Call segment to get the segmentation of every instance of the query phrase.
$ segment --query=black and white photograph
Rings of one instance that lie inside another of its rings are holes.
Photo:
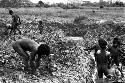
[[[0,83],[125,83],[125,0],[0,0]]]

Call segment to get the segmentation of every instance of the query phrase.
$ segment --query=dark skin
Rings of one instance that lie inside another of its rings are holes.
[[[121,45],[119,41],[115,41],[114,39],[113,44],[112,46],[108,46],[108,49],[107,49],[110,53],[111,51],[111,55],[113,62],[112,60],[112,65],[115,64],[118,66],[119,66],[119,58],[121,54],[124,54],[124,52],[120,47]]]
[[[97,52],[100,48],[101,47],[97,44],[89,48],[83,50],[89,51],[87,50],[95,50],[94,56],[95,56]]]
[[[36,54],[37,50],[37,49],[39,45],[38,43],[32,40],[28,39],[20,39],[22,40],[15,41],[12,45],[13,49],[23,58],[25,66],[25,70],[26,69],[29,67],[28,63],[30,59],[30,57],[32,57]],[[30,55],[26,52],[29,51],[30,53]]]
[[[117,66],[118,68],[119,66],[119,61],[120,63],[119,58],[123,53],[124,55],[124,52],[120,49],[120,45],[122,45],[118,42],[120,41],[113,41],[113,45],[112,46],[108,46],[108,49],[107,49],[111,54],[111,60],[112,58],[111,65],[112,65],[116,64]],[[119,68],[118,69],[121,73],[123,77],[123,75],[122,70]]]
[[[41,21],[39,21],[38,29],[40,30],[40,34],[42,34],[44,26],[43,27],[43,22]]]
[[[108,50],[111,54],[112,61],[113,59],[112,65],[115,64],[118,66],[119,66],[119,59],[118,61],[119,56],[118,52],[119,50],[113,46],[110,46],[108,49]]]
[[[9,13],[12,17],[12,27],[10,32],[11,33],[9,34],[14,33],[14,36],[16,34],[16,30],[18,30],[18,31],[21,36],[21,32],[18,28],[20,21],[20,17],[17,15],[12,12],[14,11],[9,12]]]
[[[49,58],[50,52],[50,47],[49,46],[45,44],[41,44],[37,49],[37,53],[36,51],[35,53],[31,58],[30,60],[31,64],[30,62],[31,68],[32,69],[34,70],[31,71],[35,71],[40,65],[40,59],[43,58],[41,59],[45,62],[45,66],[44,66],[47,71],[51,74],[51,71],[49,67],[51,66],[51,59]],[[35,65],[33,64],[34,62],[34,60],[36,64]],[[37,54],[37,58],[35,60],[35,58]],[[34,67],[35,67],[36,68],[34,68]]]
[[[32,40],[28,39],[21,39],[17,41],[15,41],[12,45],[13,49],[23,58],[25,66],[25,68],[24,66],[25,70],[28,70],[29,66],[31,68],[31,72],[29,73],[34,73],[36,70],[40,65],[40,61],[41,57],[42,59],[45,63],[45,65],[49,65],[50,63],[49,57],[50,51],[50,49],[48,45],[44,44],[44,43],[40,45],[36,42]],[[27,52],[27,51],[31,53],[29,55]],[[48,66],[46,66],[48,70],[49,70]]]
[[[104,45],[101,41],[101,44],[99,41],[99,44],[93,46],[93,47],[86,49],[84,50],[95,50],[94,57],[95,55],[95,60],[97,64],[98,77],[101,78],[103,78],[103,73],[104,73],[106,77],[108,74],[108,68],[110,57],[110,52],[109,54],[106,50],[106,45],[108,45],[104,43]]]
[[[107,76],[109,72],[108,71],[108,63],[110,55],[110,53],[106,52],[106,46],[102,46],[104,47],[101,47],[101,49],[97,51],[96,58],[97,66],[98,74],[99,78],[103,78],[103,74],[104,72],[105,76]]]

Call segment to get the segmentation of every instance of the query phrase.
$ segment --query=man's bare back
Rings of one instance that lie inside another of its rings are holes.
[[[29,70],[29,67],[33,73],[34,73],[36,69],[40,66],[40,60],[41,58],[44,59],[45,63],[46,61],[46,64],[49,71],[48,64],[50,64],[51,61],[49,59],[50,51],[50,47],[46,44],[45,43],[39,44],[33,40],[29,39],[22,39],[15,41],[12,45],[12,46],[15,51],[16,52],[23,58],[24,66],[24,70]],[[29,51],[30,53],[30,54],[26,52]],[[36,56],[37,54],[37,58]]]
[[[21,39],[17,41],[12,44],[13,48],[14,46],[17,47],[15,46],[20,45],[22,49],[24,49],[26,51],[31,51],[29,52],[37,51],[37,49],[39,45],[38,43],[32,40],[28,39]]]

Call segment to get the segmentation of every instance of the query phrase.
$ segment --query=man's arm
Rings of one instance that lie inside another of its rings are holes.
[[[35,58],[36,54],[37,56],[37,51],[33,52],[31,52],[30,57],[31,55],[30,64],[31,69],[35,71],[36,67],[35,69],[35,62],[34,64]]]
[[[107,69],[110,69],[111,61],[111,53],[109,52],[107,52],[108,63],[107,67],[109,68]]]
[[[18,18],[18,22],[20,26],[21,22],[21,21],[19,16],[17,16]]]
[[[35,52],[31,52],[30,54],[32,62],[33,61],[35,61],[35,57],[37,54],[36,50]]]
[[[112,50],[112,46],[111,45],[107,45],[107,46],[106,50],[110,52]]]
[[[86,51],[90,50],[94,50],[96,48],[95,44],[93,47],[90,47],[86,49],[83,49]]]
[[[122,54],[124,54],[124,49],[118,49],[118,51],[121,57]]]

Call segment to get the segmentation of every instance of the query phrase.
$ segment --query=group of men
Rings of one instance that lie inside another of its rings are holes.
[[[122,77],[123,75],[122,71],[119,65],[120,61],[120,58],[119,57],[124,55],[124,52],[122,48],[121,49],[121,45],[124,45],[119,41],[121,40],[117,37],[116,36],[113,40],[113,42],[112,46],[107,44],[107,43],[104,39],[100,38],[99,37],[98,43],[99,44],[95,45],[92,47],[85,49],[83,49],[87,51],[90,50],[95,50],[95,53],[94,54],[95,60],[97,64],[98,77],[101,78],[103,78],[103,74],[105,74],[106,77],[109,77],[109,73],[110,74],[108,70],[115,64],[120,72],[121,72]]]
[[[45,44],[40,44],[40,45],[36,42],[32,40],[28,39],[22,39],[15,41],[12,45],[13,49],[23,58],[25,66],[24,68],[25,70],[29,70],[29,67],[32,72],[35,72],[38,67],[39,67],[40,63],[40,61],[41,57],[43,61],[46,62],[46,68],[49,72],[50,73],[52,74],[51,68],[47,65],[50,65],[51,63],[51,61],[49,57],[50,57],[50,49],[49,45]],[[120,43],[119,38],[115,37],[113,41],[113,45],[112,46],[108,45],[106,41],[105,40],[100,38],[98,41],[98,44],[93,46],[93,47],[85,49],[83,50],[95,50],[94,56],[95,58],[95,60],[97,64],[98,76],[99,78],[103,78],[103,74],[105,74],[105,76],[109,77],[109,74],[108,69],[109,69],[115,64],[120,72],[121,72],[122,77],[123,75],[123,74],[120,67],[119,66],[119,61],[120,63],[119,58],[120,56],[124,55],[124,50],[123,52],[121,48],[120,48],[122,44]],[[29,55],[27,52],[28,50],[30,53]]]
[[[8,29],[10,29],[10,33],[8,34],[14,34],[15,36],[17,30],[21,36],[21,32],[19,28],[19,25],[21,25],[21,21],[19,16],[12,11],[14,10],[9,10],[9,14],[12,16],[12,20],[11,27],[10,25]],[[39,23],[38,28],[40,32],[40,34],[42,34],[43,28],[43,21],[40,20]]]
[[[49,69],[50,61],[51,59],[49,58],[50,52],[50,47],[46,44],[44,43],[39,45],[38,43],[33,40],[29,39],[22,39],[18,40],[12,43],[12,46],[15,51],[16,52],[21,56],[24,64],[24,70],[30,72],[30,73],[34,73],[38,68],[40,64],[40,59],[43,58],[41,59],[45,62],[45,66],[46,70],[48,70],[49,73],[52,74],[50,67]],[[12,18],[11,26],[9,26],[10,32],[9,34],[12,34],[12,32],[15,36],[16,32],[17,30],[21,36],[21,30],[20,32],[19,25],[21,24],[20,17],[16,14],[14,14],[13,10],[9,10],[9,14],[13,17]],[[42,21],[39,21],[39,25],[38,27],[40,31],[41,34],[43,29],[43,28],[42,24],[43,25]],[[30,54],[27,52],[28,50],[30,53]]]
[[[35,70],[39,67],[40,63],[40,59],[44,60],[47,63],[45,64],[50,64],[50,62],[51,62],[49,58],[50,52],[50,47],[46,44],[42,44],[40,45],[36,42],[32,40],[28,39],[22,39],[15,41],[12,45],[13,49],[23,58],[25,66],[24,65],[24,70],[29,70],[29,67],[32,72],[37,71]],[[100,38],[98,41],[98,44],[93,46],[93,47],[85,49],[83,50],[95,50],[94,57],[95,55],[95,60],[97,64],[98,76],[99,78],[103,78],[103,74],[104,72],[105,76],[108,76],[108,70],[112,65],[116,64],[118,67],[119,71],[121,71],[122,74],[121,68],[120,70],[119,66],[119,56],[123,55],[124,53],[125,52],[121,50],[121,45],[122,45],[118,37],[114,38],[112,46],[109,46],[105,40]],[[18,30],[21,35],[21,31],[18,28],[18,27],[21,23],[20,22],[20,17],[18,15],[14,14],[12,10],[9,10],[9,14],[12,15],[12,24],[11,31],[10,33],[14,32],[14,34],[16,34],[16,30]],[[43,28],[42,23],[42,21],[39,21],[39,27],[42,27],[40,30],[41,32],[39,33],[42,33]],[[47,68],[50,72],[51,74],[51,69],[47,66],[46,65],[46,70]],[[26,52],[29,51],[30,53],[30,55]]]

